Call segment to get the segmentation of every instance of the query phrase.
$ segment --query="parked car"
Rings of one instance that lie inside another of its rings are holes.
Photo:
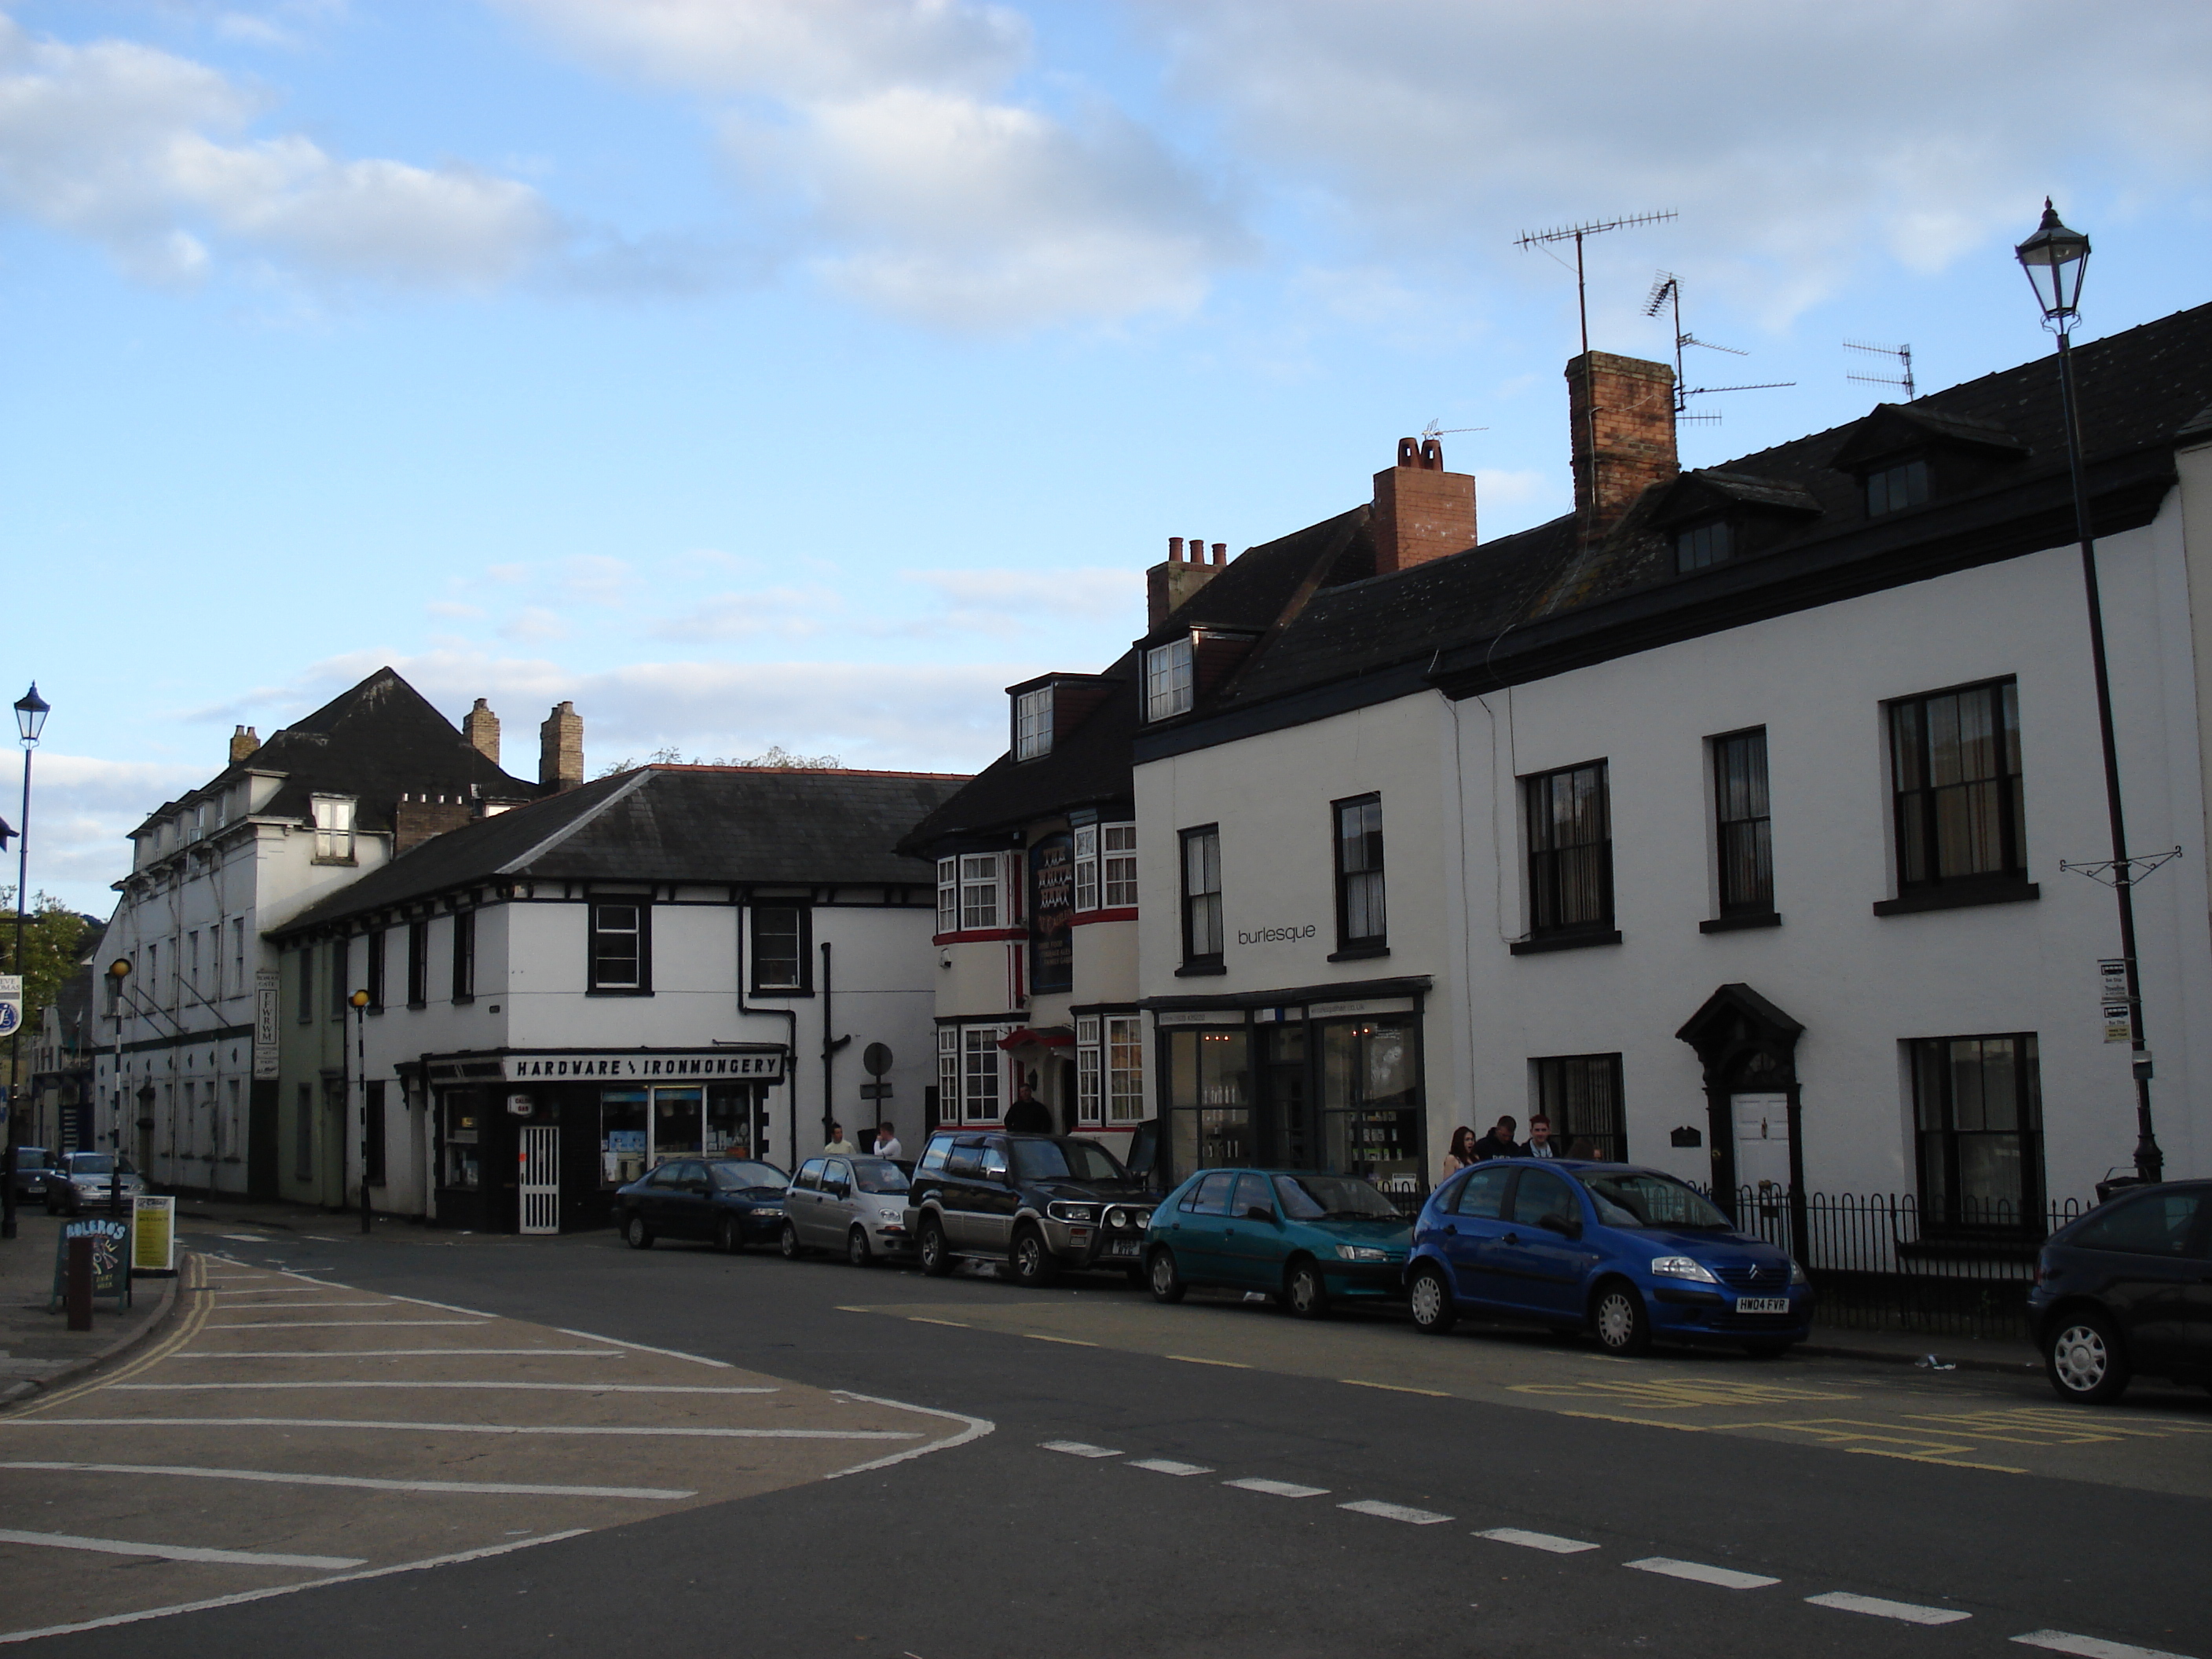
[[[941,1131],[933,1133],[917,1165],[904,1217],[925,1273],[947,1274],[960,1258],[1007,1261],[1016,1281],[1033,1287],[1048,1284],[1061,1269],[1114,1268],[1140,1280],[1143,1243],[1154,1201],[1115,1158],[1100,1145],[1083,1138],[978,1131]]]
[[[2028,1302],[2031,1322],[2053,1389],[2072,1403],[2106,1403],[2120,1398],[2136,1373],[2212,1385],[2212,1182],[2199,1181],[2131,1188],[2052,1234],[2039,1253]]]
[[[1642,1353],[1655,1339],[1738,1343],[1756,1355],[1778,1355],[1808,1334],[1813,1293],[1803,1271],[1785,1251],[1744,1232],[1689,1185],[1662,1172],[1627,1165],[1563,1160],[1488,1161],[1449,1180],[1431,1196],[1417,1223],[1407,1283],[1414,1324],[1425,1333],[1443,1333],[1461,1312],[1530,1321],[1561,1329],[1590,1329],[1607,1352],[1626,1356]]]
[[[896,1162],[867,1156],[831,1156],[811,1158],[804,1163],[787,1191],[780,1243],[785,1259],[795,1259],[812,1249],[842,1249],[852,1265],[866,1267],[880,1256],[910,1256],[915,1248],[905,1219],[909,1177]]]
[[[1322,1318],[1337,1300],[1384,1300],[1401,1296],[1413,1229],[1373,1184],[1358,1177],[1295,1171],[1213,1170],[1197,1172],[1158,1204],[1146,1236],[1146,1280],[1154,1297],[1164,1303],[1179,1302],[1190,1285],[1207,1285],[1268,1292],[1299,1317]]]
[[[120,1160],[120,1178],[118,1182],[118,1159],[114,1154],[87,1152],[61,1154],[51,1162],[43,1172],[44,1199],[48,1212],[75,1216],[88,1209],[130,1208],[134,1200],[145,1194],[145,1183],[127,1158]]]
[[[613,1200],[612,1221],[633,1249],[649,1249],[658,1237],[711,1241],[727,1254],[741,1251],[747,1244],[772,1243],[782,1228],[787,1174],[776,1166],[760,1160],[684,1158],[666,1161],[639,1179],[617,1189]]]
[[[13,1172],[16,1198],[19,1203],[42,1197],[51,1156],[45,1147],[25,1145],[15,1148]]]

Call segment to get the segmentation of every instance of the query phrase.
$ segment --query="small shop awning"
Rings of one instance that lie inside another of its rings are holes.
[[[1039,1028],[1025,1027],[1017,1029],[999,1041],[998,1046],[1006,1052],[1026,1047],[1057,1048],[1075,1046],[1076,1039],[1071,1028],[1065,1026],[1050,1026]]]

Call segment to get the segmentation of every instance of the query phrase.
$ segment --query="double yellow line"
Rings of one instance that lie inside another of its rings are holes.
[[[204,1260],[195,1253],[185,1253],[179,1263],[177,1292],[179,1300],[187,1303],[171,1331],[112,1374],[92,1377],[54,1393],[39,1395],[9,1414],[20,1417],[33,1415],[134,1376],[156,1364],[196,1338],[206,1323],[212,1310],[210,1299],[191,1293],[206,1290]]]

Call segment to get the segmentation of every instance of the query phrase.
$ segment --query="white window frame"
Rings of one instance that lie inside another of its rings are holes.
[[[1104,1054],[1101,1044],[1101,1019],[1096,1016],[1081,1016],[1077,1019],[1078,1117],[1079,1125],[1095,1127],[1103,1124],[1103,1067]]]
[[[992,930],[1003,926],[1000,919],[1004,910],[1000,893],[1004,860],[1001,854],[962,854],[960,858],[960,909],[958,931]]]
[[[1074,909],[1079,913],[1093,911],[1099,908],[1099,868],[1097,860],[1098,827],[1094,824],[1077,826],[1073,832],[1074,874]]]
[[[937,860],[937,931],[941,934],[958,931],[959,912],[958,860],[955,856]]]
[[[231,995],[243,995],[248,988],[246,975],[245,917],[240,916],[232,918],[230,924],[233,954],[233,982],[229,991]]]
[[[1109,909],[1135,909],[1138,904],[1137,826],[1133,822],[1102,825],[1101,847],[1101,893],[1103,907]]]
[[[311,800],[315,834],[315,859],[351,862],[356,856],[356,802],[351,798],[317,796]]]
[[[1000,1033],[995,1027],[962,1027],[962,1121],[966,1122],[996,1122],[1001,1120],[1006,1054],[998,1046]]]
[[[1142,1121],[1145,1112],[1141,1017],[1133,1014],[1106,1017],[1104,1053],[1107,1083],[1107,1120],[1111,1125]]]
[[[1018,762],[1042,757],[1050,753],[1053,741],[1054,689],[1048,685],[1017,695],[1014,701],[1015,759]]]
[[[949,1025],[938,1027],[939,1118],[940,1124],[956,1124],[960,1121],[961,1080],[960,1028]]]
[[[1188,711],[1194,704],[1194,642],[1187,636],[1149,649],[1146,655],[1146,719],[1155,722]]]

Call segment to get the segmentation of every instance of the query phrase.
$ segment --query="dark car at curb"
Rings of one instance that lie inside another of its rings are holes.
[[[749,1245],[775,1243],[782,1229],[787,1175],[762,1160],[672,1158],[615,1192],[611,1219],[633,1249],[649,1249],[659,1237],[710,1242],[726,1253],[737,1253]]]
[[[1141,1183],[1101,1146],[1083,1137],[940,1129],[932,1134],[915,1169],[905,1220],[925,1274],[947,1274],[961,1259],[1006,1263],[1016,1282],[1035,1287],[1049,1284],[1061,1270],[1112,1269],[1139,1280],[1145,1232],[1155,1202]]]
[[[2032,1330],[2054,1391],[2069,1402],[2094,1404],[2117,1401],[2136,1374],[2212,1386],[2212,1182],[2189,1181],[2130,1188],[2052,1234],[2039,1252],[2027,1305]]]
[[[1778,1355],[1808,1334],[1814,1294],[1803,1270],[1785,1251],[1739,1229],[1695,1188],[1663,1172],[1629,1165],[1558,1159],[1504,1159],[1481,1163],[1451,1177],[1430,1197],[1417,1222],[1407,1281],[1413,1322],[1421,1331],[1440,1334],[1462,1312],[1541,1324],[1560,1331],[1589,1331],[1608,1353],[1640,1354],[1656,1340],[1738,1345],[1757,1356]]]

